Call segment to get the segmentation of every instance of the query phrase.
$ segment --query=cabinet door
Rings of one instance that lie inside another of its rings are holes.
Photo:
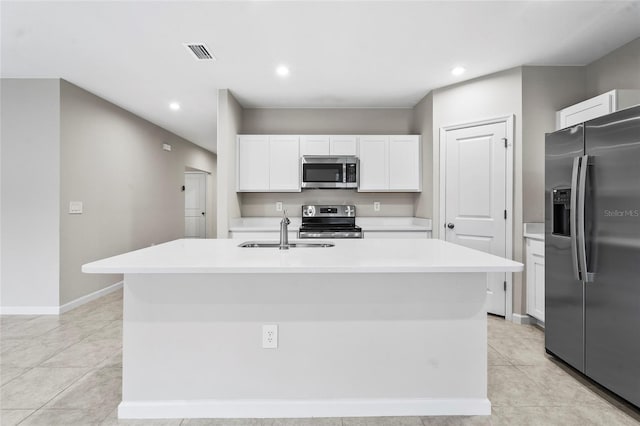
[[[416,135],[408,135],[406,136],[390,136],[389,143],[389,190],[394,191],[406,191],[417,192],[421,191],[421,160],[420,137]]]
[[[238,149],[238,159],[237,166],[238,168],[237,191],[269,191],[269,137],[262,135],[243,135],[238,137],[237,141]]]
[[[366,231],[365,229],[363,236],[364,238],[371,239],[420,239],[431,238],[426,231]]]
[[[269,136],[269,143],[269,190],[275,192],[285,191],[290,192],[301,191],[300,181],[299,136]]]
[[[527,296],[527,313],[543,322],[545,318],[545,272],[544,243],[541,241],[527,239],[526,252],[526,274]]]
[[[571,126],[602,116],[606,115],[614,111],[615,101],[615,91],[611,91],[571,106],[564,109],[559,112],[560,129]]]
[[[389,170],[388,166],[389,136],[360,136],[358,145],[360,164],[359,183],[358,192],[388,191],[389,187]]]
[[[330,137],[326,135],[308,135],[306,136],[301,136],[300,143],[300,155],[330,155]]]
[[[339,136],[330,136],[330,155],[338,155],[353,156],[357,155],[357,137],[353,135],[343,135]]]
[[[271,241],[269,242],[279,241],[280,236],[279,231],[269,232],[271,231],[258,231],[254,232],[236,231],[230,231],[228,235],[230,239],[236,239],[246,241]],[[289,241],[297,239],[297,230],[292,231],[290,229],[288,232],[288,237]]]

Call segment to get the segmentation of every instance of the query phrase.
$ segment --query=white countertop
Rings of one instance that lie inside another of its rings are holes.
[[[356,224],[361,227],[366,231],[432,231],[432,226],[431,219],[418,218],[412,217],[356,217]],[[234,232],[269,232],[267,231],[279,232],[280,217],[242,217],[244,218],[232,219],[230,223],[229,231]],[[291,223],[288,230],[296,230],[300,227],[301,221],[301,217],[290,217]]]
[[[294,248],[287,250],[272,248],[239,248],[239,240],[223,239],[181,239],[82,265],[82,271],[89,273],[413,273],[436,272],[517,272],[523,270],[523,264],[439,240],[427,239],[384,239],[344,239],[330,240],[336,247],[324,248]]]
[[[529,238],[544,241],[544,233],[545,235],[544,227],[545,223],[524,223],[524,230],[523,234],[524,238]]]

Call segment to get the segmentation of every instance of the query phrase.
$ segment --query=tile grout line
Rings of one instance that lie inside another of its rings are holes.
[[[117,320],[109,320],[107,324],[95,330],[80,340],[62,348],[58,351],[54,352],[51,356],[41,361],[38,365],[30,367],[25,372],[5,383],[5,385],[19,377],[36,368],[78,368],[76,367],[42,367],[44,363],[70,347],[82,342],[89,338],[90,336],[107,327]],[[89,370],[84,374],[80,376],[58,392],[38,408],[33,411],[26,417],[18,422],[19,425],[41,410],[49,403],[55,399],[59,395],[84,378],[101,368],[93,368],[89,367]],[[47,331],[46,332],[36,336],[32,336],[32,338],[42,338],[47,334],[63,326],[61,323],[59,326]],[[106,414],[104,418],[99,421],[104,422],[109,414]],[[32,321],[39,317],[26,321],[27,322]],[[110,357],[106,357],[103,361],[107,360]]]
[[[70,387],[89,374],[95,370],[91,369],[88,372],[83,375],[82,375],[61,390],[57,393],[51,398],[38,408],[36,409],[24,419],[19,422],[18,424],[19,424],[25,421],[25,420],[33,415],[39,411],[43,409],[44,405],[45,406],[59,395]],[[72,368],[74,367],[56,367],[58,368]],[[48,367],[44,367],[42,368],[46,368]],[[38,367],[33,367],[36,368]]]

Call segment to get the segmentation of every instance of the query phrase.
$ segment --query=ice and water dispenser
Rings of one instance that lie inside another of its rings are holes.
[[[553,209],[552,230],[551,234],[570,237],[570,228],[571,224],[570,221],[571,207],[570,209],[571,191],[570,187],[563,189],[553,189]]]

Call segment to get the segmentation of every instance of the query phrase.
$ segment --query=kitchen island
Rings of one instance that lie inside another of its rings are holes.
[[[120,418],[291,417],[434,415],[490,415],[491,405],[487,397],[487,330],[485,304],[487,272],[521,272],[522,264],[437,240],[332,240],[336,247],[279,249],[238,247],[238,240],[178,240],[83,265],[84,273],[124,273],[123,356],[123,390],[119,413]],[[263,325],[277,325],[277,349],[263,349]]]

